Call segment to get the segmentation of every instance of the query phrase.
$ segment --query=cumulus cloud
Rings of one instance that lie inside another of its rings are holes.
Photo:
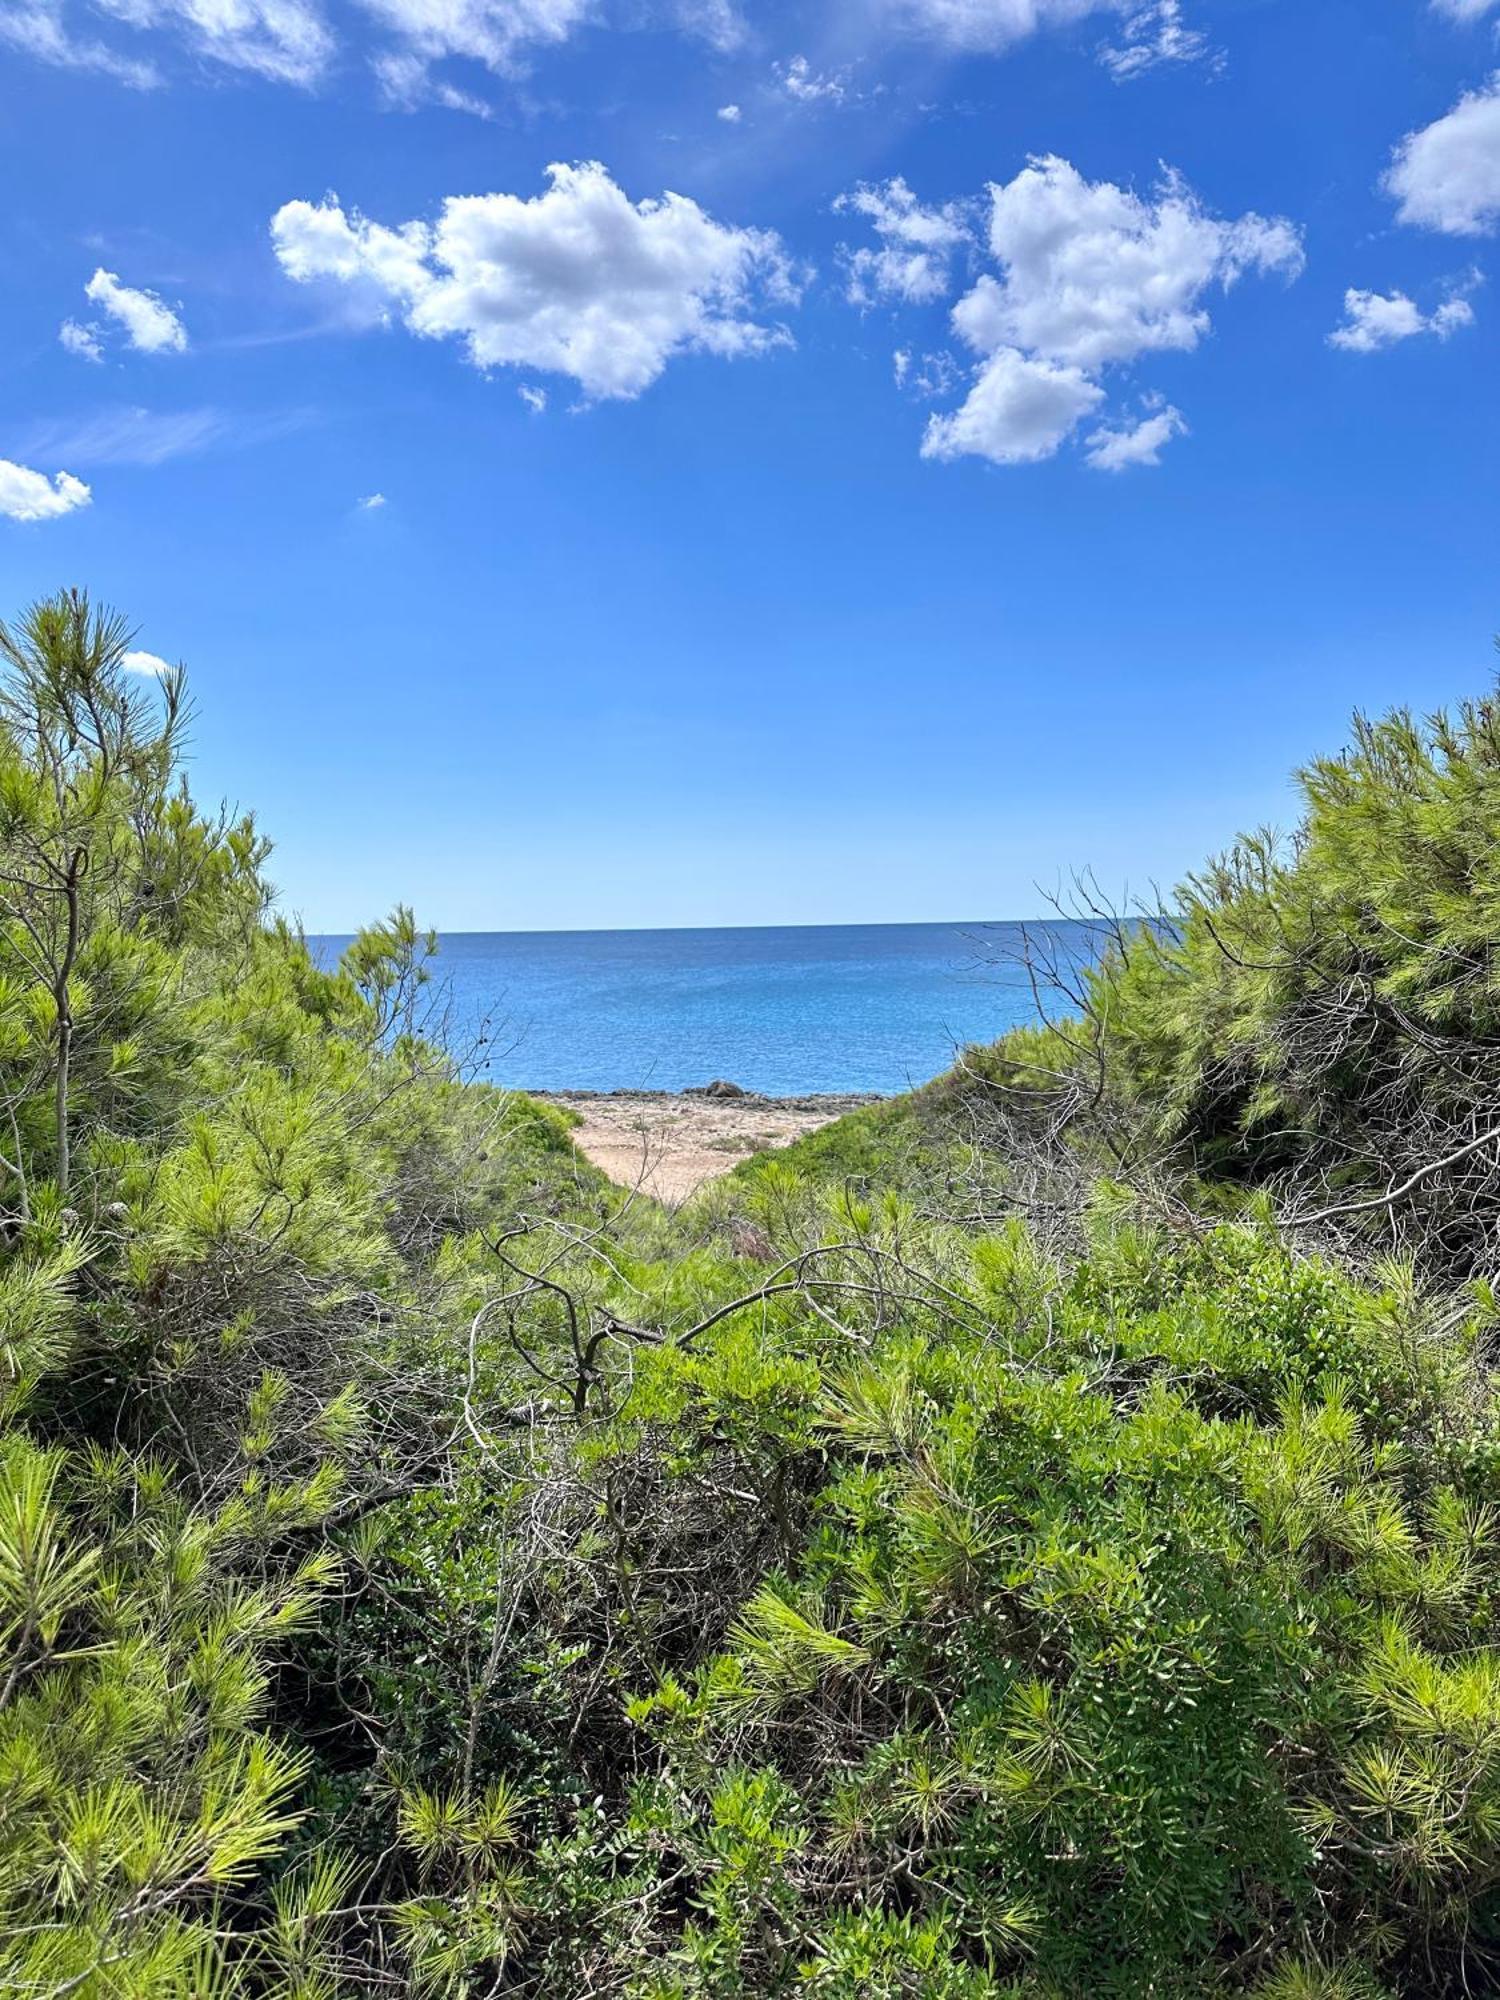
[[[376,511],[383,508],[388,504],[386,496],[381,492],[376,491],[358,498],[356,505],[362,511]]]
[[[95,271],[85,288],[86,297],[123,328],[130,345],[144,353],[183,352],[188,344],[186,329],[178,316],[153,293],[125,285],[115,274],[100,267]]]
[[[834,202],[835,211],[868,219],[879,241],[877,247],[844,248],[848,300],[862,306],[889,300],[911,303],[930,303],[948,291],[952,254],[973,239],[963,205],[952,203],[937,207],[924,207],[901,176],[879,184],[861,184]]]
[[[1448,113],[1427,126],[1407,135],[1396,148],[1383,185],[1397,203],[1399,221],[1453,235],[1468,236],[1490,233],[1500,221],[1500,75],[1498,71],[1482,89],[1464,93]]]
[[[544,414],[548,404],[547,390],[539,385],[523,384],[518,386],[518,397],[534,416]]]
[[[1088,183],[1066,159],[1037,157],[1009,183],[990,186],[989,250],[1004,272],[1001,279],[984,276],[954,310],[955,326],[981,352],[1007,343],[1090,368],[1134,359],[1145,352],[1193,349],[1210,327],[1205,293],[1228,288],[1247,272],[1300,273],[1304,259],[1299,234],[1289,221],[1250,213],[1232,222],[1211,216],[1177,173],[1168,173],[1151,198],[1106,182]]]
[[[1427,314],[1405,293],[1397,291],[1386,294],[1350,287],[1344,296],[1344,320],[1328,335],[1329,343],[1348,352],[1373,353],[1415,336],[1430,334],[1444,341],[1458,330],[1474,325],[1475,313],[1466,295],[1457,291]]]
[[[345,211],[336,200],[287,202],[271,220],[272,243],[285,272],[297,282],[331,281],[425,337],[457,337],[476,367],[522,366],[572,377],[590,399],[635,397],[654,382],[673,356],[690,350],[732,357],[757,354],[790,339],[784,327],[756,317],[763,309],[795,303],[799,283],[774,232],[719,224],[692,200],[673,193],[633,203],[598,162],[549,166],[547,191],[530,199],[505,193],[447,199],[436,223],[409,222],[393,229]]]
[[[103,359],[103,351],[95,328],[69,318],[64,320],[59,328],[58,339],[66,351],[94,363],[100,363]]]
[[[1050,456],[1104,397],[1099,375],[1153,353],[1193,350],[1210,329],[1209,294],[1226,291],[1248,272],[1297,276],[1303,261],[1300,237],[1290,222],[1249,213],[1233,221],[1212,216],[1177,174],[1169,173],[1149,198],[1107,182],[1089,183],[1065,159],[1036,157],[1011,182],[991,185],[987,246],[1000,274],[983,273],[952,309],[952,328],[979,360],[961,409],[931,421],[924,448],[928,456],[951,457],[968,451],[1005,464]],[[1116,470],[1128,463],[1149,463],[1174,430],[1159,409],[1142,430],[1102,435],[1095,461]]]
[[[1086,456],[1090,464],[1101,470],[1116,472],[1140,465],[1155,466],[1159,464],[1161,451],[1173,438],[1186,434],[1188,427],[1180,412],[1174,406],[1163,404],[1132,425],[1102,426],[1087,438]]]
[[[122,664],[128,671],[158,678],[170,676],[174,671],[169,662],[157,655],[145,650],[136,649],[124,653]]]
[[[7,459],[0,459],[0,515],[22,522],[33,522],[57,518],[89,504],[92,496],[88,485],[66,472],[59,472],[51,477]]]
[[[719,108],[716,115],[720,121],[732,124],[739,124],[742,119],[742,108],[736,103],[729,103]]]
[[[1061,365],[1005,346],[991,356],[978,375],[963,404],[956,411],[930,417],[922,446],[923,457],[944,459],[977,454],[1001,465],[1034,462],[1052,457],[1073,429],[1104,400],[1105,391],[1078,367]]]
[[[1118,82],[1128,81],[1162,65],[1214,60],[1206,35],[1184,22],[1181,0],[1151,0],[1151,4],[1139,7],[1127,17],[1120,42],[1101,47],[1100,60]]]

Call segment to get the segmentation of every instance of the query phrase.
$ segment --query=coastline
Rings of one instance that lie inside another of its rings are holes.
[[[569,1110],[581,1121],[571,1132],[575,1143],[588,1159],[618,1185],[640,1190],[674,1206],[755,1153],[781,1148],[864,1105],[880,1101],[881,1093],[810,1093],[785,1097],[765,1096],[721,1081],[679,1092],[636,1090],[533,1090],[525,1094]]]

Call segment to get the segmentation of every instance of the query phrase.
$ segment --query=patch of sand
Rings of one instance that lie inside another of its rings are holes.
[[[579,1149],[612,1180],[623,1187],[636,1187],[664,1203],[676,1205],[753,1153],[784,1146],[873,1099],[868,1096],[814,1096],[782,1098],[697,1092],[670,1093],[621,1091],[610,1093],[533,1092],[535,1096],[568,1108],[582,1119],[571,1135]]]

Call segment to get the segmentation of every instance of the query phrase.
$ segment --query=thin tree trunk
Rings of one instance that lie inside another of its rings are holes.
[[[58,1022],[58,1056],[56,1082],[56,1126],[57,1130],[56,1177],[59,1198],[65,1201],[69,1192],[71,1172],[69,1096],[73,1032],[70,983],[79,943],[79,885],[86,856],[84,848],[73,852],[65,881],[67,916],[66,946],[53,990]]]

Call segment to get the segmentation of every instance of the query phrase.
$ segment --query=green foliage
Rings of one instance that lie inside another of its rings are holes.
[[[204,820],[172,782],[184,684],[134,683],[123,669],[126,627],[73,593],[35,608],[0,638],[11,676],[0,705],[0,1984],[7,1991],[111,2000],[267,1990],[308,1996],[345,1990],[352,1871],[329,1851],[278,1881],[289,1842],[320,1794],[317,1717],[298,1674],[345,1573],[333,1525],[434,1448],[449,1424],[446,1391],[420,1385],[393,1411],[388,1384],[427,1318],[455,1332],[467,1289],[451,1245],[518,1197],[553,1207],[565,1186],[585,1188],[554,1114],[457,1081],[451,1062],[419,1033],[429,950],[406,911],[359,936],[341,968],[321,970],[286,926],[265,920],[264,847],[249,824]],[[504,1794],[493,1789],[469,1816],[485,1854],[508,1838]]]
[[[1376,1303],[1329,1269],[1296,1263],[1273,1238],[1242,1228],[1155,1260],[1157,1296],[1141,1297],[1141,1262],[1129,1233],[1052,1290],[1045,1315],[1001,1315],[984,1338],[893,1339],[829,1379],[821,1419],[836,1450],[794,1585],[758,1591],[689,1692],[672,1683],[637,1711],[712,1810],[714,1772],[724,1764],[790,1773],[818,1831],[797,1850],[805,1919],[902,1888],[896,1915],[955,1937],[950,1976],[975,1959],[1029,1991],[1199,1991],[1308,1928],[1378,1964],[1420,1935],[1427,1956],[1457,1953],[1500,1860],[1489,1818],[1500,1772],[1490,1510],[1464,1491],[1469,1437],[1452,1389],[1473,1361],[1413,1346],[1389,1299]],[[974,1259],[986,1272],[1017,1259],[1015,1238]],[[1202,1294],[1223,1296],[1231,1322],[1203,1313]]]
[[[1287,856],[1252,841],[1183,891],[1168,927],[1121,930],[1071,1019],[970,1056],[961,1079],[856,1115],[738,1171],[676,1216],[611,1190],[574,1153],[565,1116],[466,1078],[442,1040],[441,956],[404,908],[324,967],[269,909],[258,833],[199,814],[174,771],[185,689],[124,679],[125,627],[68,593],[0,635],[9,675],[0,730],[0,1989],[62,2000],[341,2000],[342,1995],[703,2000],[804,1993],[828,2000],[1059,2000],[1072,1995],[1364,2000],[1488,1991],[1500,1939],[1500,1414],[1485,1362],[1497,1301],[1472,1274],[1491,1242],[1484,1147],[1419,1180],[1418,1224],[1380,1202],[1386,1256],[1348,1264],[1316,1215],[1477,1125],[1490,1090],[1494,717],[1362,727],[1351,756],[1308,773],[1309,828]]]
[[[1196,1176],[1273,1185],[1289,1209],[1393,1242],[1419,1256],[1429,1277],[1487,1270],[1500,1244],[1500,1143],[1495,1127],[1500,1035],[1500,702],[1489,696],[1421,721],[1401,710],[1374,722],[1357,715],[1347,751],[1312,763],[1299,774],[1304,817],[1290,840],[1250,834],[1183,884],[1161,910],[1112,928],[1098,962],[1060,1006],[1055,1027],[1020,1031],[990,1050],[971,1052],[949,1098],[1028,1109],[1032,1120],[1067,1120],[1082,1144],[1137,1163],[1167,1158]]]

